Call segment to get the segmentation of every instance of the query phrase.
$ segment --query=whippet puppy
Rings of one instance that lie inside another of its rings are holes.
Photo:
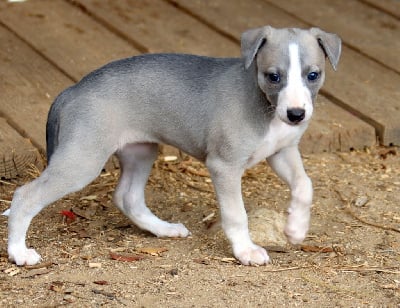
[[[245,170],[266,158],[273,169],[290,187],[291,196],[285,233],[291,243],[300,243],[305,239],[309,226],[313,190],[312,184],[303,167],[298,145],[301,137],[308,125],[313,112],[314,101],[325,77],[325,57],[336,70],[341,51],[341,41],[338,36],[318,29],[276,29],[266,26],[244,32],[241,37],[241,58],[215,58],[178,54],[147,54],[112,62],[89,74],[76,84],[62,92],[55,100],[49,112],[47,124],[47,150],[48,166],[38,178],[16,190],[8,214],[8,252],[10,260],[19,265],[31,265],[39,262],[42,257],[33,249],[28,249],[25,242],[27,231],[32,219],[46,206],[67,194],[81,189],[98,176],[109,156],[116,152],[121,166],[121,176],[114,195],[114,203],[137,226],[159,237],[187,237],[190,233],[183,224],[166,222],[155,216],[145,204],[144,189],[158,151],[158,144],[168,144],[178,148],[205,163],[211,175],[220,207],[223,229],[232,246],[234,256],[244,265],[261,265],[269,262],[269,257],[265,249],[252,242],[248,229],[248,221],[241,193],[241,178]]]

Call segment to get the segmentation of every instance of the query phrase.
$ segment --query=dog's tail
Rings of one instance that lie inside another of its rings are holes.
[[[48,115],[46,127],[46,143],[47,163],[49,164],[51,157],[55,150],[58,145],[58,141],[60,121],[59,116],[60,110],[65,100],[64,93],[61,93],[55,100],[51,106]]]

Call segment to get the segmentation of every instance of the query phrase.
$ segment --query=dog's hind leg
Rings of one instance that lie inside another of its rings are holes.
[[[82,188],[92,181],[100,172],[107,158],[107,153],[102,153],[91,151],[88,145],[87,150],[75,146],[70,146],[63,149],[57,149],[51,158],[49,165],[37,179],[19,188],[15,191],[9,213],[8,228],[8,249],[9,259],[19,265],[32,265],[38,263],[42,257],[33,249],[28,249],[25,242],[26,238],[26,234],[32,219],[36,215],[45,207],[51,203],[61,198],[67,194],[78,190]]]
[[[182,223],[169,223],[160,219],[152,213],[146,205],[144,191],[153,163],[157,156],[158,145],[151,143],[140,143],[138,144],[127,144],[122,149],[117,152],[122,171],[121,177],[114,195],[114,202],[121,211],[133,222],[140,228],[148,231],[159,237],[187,237],[190,233]]]

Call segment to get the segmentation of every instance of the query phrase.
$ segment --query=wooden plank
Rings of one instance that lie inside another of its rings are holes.
[[[314,153],[338,151],[347,151],[355,149],[361,149],[375,145],[376,141],[375,131],[373,127],[363,122],[348,112],[332,103],[329,99],[319,94],[315,106],[313,118],[308,129],[305,133],[300,143],[301,152],[305,154]]]
[[[22,3],[0,3],[0,20],[57,66],[74,80],[79,80],[82,76],[112,60],[128,57],[140,53],[132,45],[102,26],[91,18],[80,9],[64,1],[42,0],[38,1],[33,0]]]
[[[9,123],[25,136],[29,137],[33,144],[44,153],[45,149],[45,126],[48,110],[53,99],[61,90],[70,85],[72,81],[39,55],[27,45],[6,29],[0,25],[0,61],[1,65],[0,74],[0,114],[7,119]]]
[[[303,20],[323,28],[328,31],[340,34],[345,43],[359,51],[373,58],[400,73],[400,21],[397,19],[371,7],[357,1],[327,0],[287,0],[283,1],[269,0],[268,1]]]
[[[382,144],[389,145],[400,145],[400,124],[398,120],[400,116],[400,92],[399,88],[400,76],[391,70],[383,67],[366,57],[344,46],[338,72],[332,75],[332,69],[327,69],[327,81],[323,89],[325,94],[337,104],[368,123],[374,126]],[[239,37],[244,28],[260,26],[260,21],[264,20],[276,27],[286,26],[307,27],[305,23],[264,1],[254,0],[244,0],[232,2],[227,2],[223,0],[205,0],[199,1],[169,0],[191,11],[207,23],[235,37]],[[238,15],[242,17],[235,19],[231,18]]]
[[[327,79],[324,90],[322,92],[338,104],[376,128],[380,142],[385,145],[400,145],[400,75],[385,68],[370,59],[361,57],[359,54],[347,48],[344,48],[338,73],[333,73],[330,69],[327,73]]]
[[[140,4],[134,1],[103,2],[94,0],[83,0],[79,2],[93,15],[106,21],[110,27],[123,31],[126,36],[133,40],[139,40],[149,51],[163,51],[186,52],[211,55],[237,56],[239,52],[239,38],[241,31],[230,32],[238,23],[232,22],[233,18],[223,18],[230,15],[235,16],[241,16],[245,10],[249,15],[254,11],[254,7],[248,6],[245,1],[237,2],[241,4],[240,8],[233,6],[236,10],[242,13],[238,15],[228,9],[232,6],[228,3],[220,11],[215,5],[206,13],[212,15],[217,20],[225,25],[224,30],[238,39],[233,41],[216,32],[210,32],[210,27],[205,25],[193,18],[184,14],[173,6],[168,6],[162,1],[141,1]],[[348,149],[352,147],[361,148],[375,144],[375,134],[374,129],[351,115],[347,114],[339,108],[327,103],[316,115],[316,119],[311,128],[307,133],[304,149],[307,153],[324,151]],[[363,137],[354,139],[351,145],[347,136],[357,137],[359,131],[364,133]],[[189,29],[190,36],[183,35],[179,29]],[[244,23],[249,23],[250,19],[244,14],[245,18],[240,20]],[[257,21],[262,25],[264,18],[260,14]],[[282,11],[271,8],[273,15]],[[154,33],[154,37],[149,40],[148,33]],[[330,121],[326,121],[326,114],[330,114]],[[164,25],[162,34],[159,29],[160,25]],[[203,5],[203,1],[196,2],[199,6]],[[184,2],[191,6],[193,1]],[[171,21],[170,16],[180,16],[175,18]],[[243,31],[250,26],[243,26]],[[124,16],[121,21],[121,12]],[[181,44],[175,45],[178,40]],[[215,0],[209,3],[215,4]],[[276,23],[281,21],[277,18]],[[261,10],[262,6],[256,8]]]
[[[140,53],[133,46],[101,25],[85,14],[78,8],[63,1],[44,1],[30,1],[22,3],[0,3],[0,20],[8,27],[51,62],[74,81],[80,79],[83,75],[108,62],[115,59],[131,56]],[[71,79],[67,82],[62,82],[63,86],[59,87],[54,84],[55,91],[47,91],[46,104],[41,104],[36,118],[23,114],[26,110],[22,109],[18,112],[11,108],[18,107],[14,104],[4,111],[18,127],[31,137],[37,146],[44,152],[45,148],[44,132],[47,113],[50,104],[59,91],[71,84]],[[55,79],[50,75],[47,66],[38,73],[48,78],[47,82],[50,88]],[[23,73],[28,76],[39,69],[36,69],[28,74]],[[8,68],[8,73],[12,74],[12,68]],[[22,99],[25,90],[20,93]],[[50,71],[54,73],[54,67]],[[35,60],[39,56],[34,56]]]
[[[223,37],[205,25],[162,0],[143,0],[139,1],[129,0],[110,1],[88,0],[74,0],[92,15],[99,19],[104,24],[120,33],[125,37],[138,44],[142,45],[145,50],[149,52],[170,52],[193,53],[201,55],[226,56],[239,56],[239,50],[236,44],[230,40]]]
[[[399,0],[360,0],[361,2],[366,3],[374,7],[383,11],[388,14],[389,14],[399,19],[400,19],[400,5]]]
[[[28,141],[30,140],[24,138],[7,123],[6,119],[0,117],[0,178],[11,179],[24,174],[32,165],[39,170],[43,170],[43,160],[37,149]]]

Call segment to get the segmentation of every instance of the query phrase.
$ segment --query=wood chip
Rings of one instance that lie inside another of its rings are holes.
[[[100,263],[94,263],[92,262],[88,264],[90,268],[101,268],[102,264]]]
[[[7,269],[3,271],[5,272],[5,273],[12,277],[20,273],[22,271],[18,268],[14,267],[10,268]]]
[[[47,274],[50,272],[51,272],[51,270],[47,268],[38,268],[40,269],[35,269],[31,270],[27,273],[21,276],[23,278],[30,278],[36,276]]]
[[[166,156],[162,159],[166,162],[176,161],[178,158],[177,156],[170,155],[172,156]]]
[[[149,254],[153,256],[158,256],[162,253],[168,251],[168,249],[164,247],[157,247],[159,248],[153,247],[146,247],[142,248],[139,248],[137,251],[141,253]]]
[[[235,263],[239,262],[234,258],[226,257],[225,258],[221,258],[220,260],[225,263]]]
[[[269,252],[286,253],[290,252],[289,251],[288,249],[282,246],[265,246],[264,248]]]
[[[36,269],[45,268],[49,267],[53,265],[53,262],[49,261],[47,262],[40,263],[35,265],[25,266],[25,269],[31,270]]]
[[[80,200],[85,200],[89,201],[96,200],[98,196],[96,195],[88,195],[90,196],[85,196],[80,198]]]

